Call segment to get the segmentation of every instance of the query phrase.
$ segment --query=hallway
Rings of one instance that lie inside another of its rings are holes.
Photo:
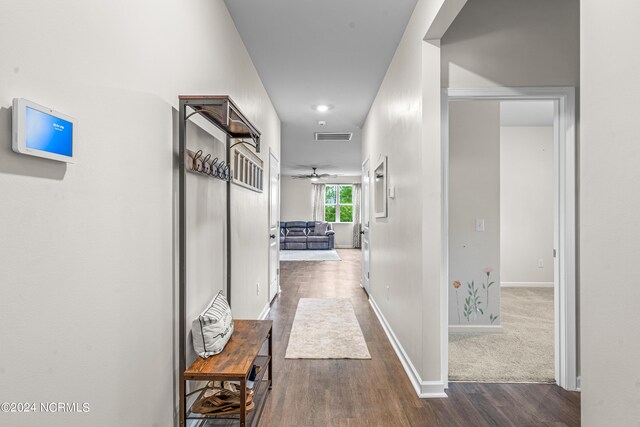
[[[339,254],[343,261],[303,262],[281,262],[281,293],[273,303],[268,317],[274,321],[274,387],[268,398],[261,421],[260,426],[479,426],[535,425],[574,426],[580,425],[580,398],[578,393],[564,391],[555,385],[535,384],[499,384],[451,383],[447,392],[449,399],[419,399],[359,284],[360,278],[360,250],[340,249]],[[371,354],[372,360],[285,360],[284,356],[298,300],[305,297],[317,297],[350,298]]]

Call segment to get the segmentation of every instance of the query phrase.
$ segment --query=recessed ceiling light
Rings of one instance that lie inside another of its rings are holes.
[[[317,111],[321,112],[325,112],[329,110],[329,106],[327,105],[318,105],[316,108]]]
[[[327,125],[326,124],[326,121],[318,121],[318,125],[323,126]]]

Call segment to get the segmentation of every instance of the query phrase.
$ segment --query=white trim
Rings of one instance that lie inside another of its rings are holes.
[[[275,230],[275,234],[279,237],[281,215],[280,206],[281,199],[280,195],[281,191],[281,182],[280,163],[278,158],[271,147],[269,147],[268,180],[268,228],[267,232],[271,233],[271,226],[272,222],[271,213],[271,174],[272,170],[271,166],[271,162],[275,160],[278,164],[278,171],[277,175],[278,185],[278,197],[277,204],[278,204],[276,225]],[[267,304],[268,306],[281,291],[280,282],[280,245],[278,237],[276,237],[276,247],[277,259],[275,264],[276,266],[277,291],[275,295],[271,295],[271,268],[272,264],[271,255],[271,241],[269,240],[267,247],[268,271],[267,296],[268,300]]]
[[[444,384],[448,385],[449,362],[448,358],[449,332],[448,310],[449,304],[449,261],[448,257],[449,247],[449,227],[448,212],[449,198],[448,194],[449,178],[449,130],[448,123],[449,117],[448,98],[447,89],[443,89],[441,93],[441,206],[441,271],[440,275],[441,279],[441,316],[440,321],[442,326],[441,333],[441,374]]]
[[[270,305],[268,302],[263,309],[261,313],[258,318],[258,320],[265,320],[270,311]]]
[[[499,286],[507,288],[518,287],[524,287],[545,288],[554,288],[554,282],[501,282]]]
[[[361,244],[361,286],[369,296],[371,289],[370,273],[371,259],[371,226],[370,222],[371,216],[371,201],[370,168],[370,158],[368,157],[362,162],[361,177],[361,223],[362,227]],[[369,264],[365,263],[365,255],[369,257]],[[363,244],[366,236],[368,245]],[[365,265],[370,269],[365,272]],[[365,249],[369,252],[365,254]]]
[[[417,396],[423,398],[449,398],[445,391],[445,384],[441,381],[421,381],[421,393]]]
[[[378,307],[373,298],[369,297],[369,301],[392,346],[411,382],[415,391],[420,398],[443,398],[448,397],[445,391],[445,384],[440,381],[423,381],[390,326],[379,307]]]
[[[556,248],[559,256],[555,259],[558,285],[555,289],[555,301],[556,329],[555,340],[556,376],[558,385],[568,390],[575,390],[577,386],[577,356],[576,281],[575,236],[576,232],[575,203],[576,195],[575,170],[575,89],[571,87],[489,87],[485,88],[459,88],[443,89],[442,112],[442,140],[443,154],[442,165],[443,183],[448,179],[448,101],[475,100],[554,100],[556,105],[555,160],[556,185],[555,234]],[[448,205],[447,201],[448,185],[444,184],[443,192],[443,237],[448,240],[448,226],[445,221],[448,216]],[[442,297],[442,310],[448,318],[448,305]],[[442,292],[449,293],[447,280],[442,280]],[[443,258],[448,258],[447,242],[443,242]],[[443,348],[442,357],[448,358],[448,343]],[[448,330],[448,320],[443,323],[443,332]],[[448,269],[442,273],[448,278]],[[443,369],[444,379],[448,373]]]
[[[448,333],[502,333],[503,331],[502,325],[448,325]]]
[[[354,249],[353,245],[334,245],[334,249]]]

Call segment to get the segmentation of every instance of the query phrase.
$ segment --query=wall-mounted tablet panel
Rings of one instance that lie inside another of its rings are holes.
[[[70,163],[74,163],[77,159],[76,134],[76,120],[71,117],[22,98],[14,98],[13,103],[13,150],[19,153]]]

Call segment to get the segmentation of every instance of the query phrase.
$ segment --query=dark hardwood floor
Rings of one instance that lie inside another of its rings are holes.
[[[576,426],[580,424],[580,398],[578,393],[568,392],[554,385],[542,384],[503,384],[451,383],[447,392],[449,399],[419,399],[368,302],[365,292],[359,285],[360,275],[360,252],[356,250],[338,250],[343,261],[307,262],[281,262],[281,292],[272,305],[269,317],[274,320],[274,387],[268,398],[259,426],[527,426]],[[343,297],[351,300],[371,354],[372,360],[285,360],[284,356],[298,300],[302,297]]]

